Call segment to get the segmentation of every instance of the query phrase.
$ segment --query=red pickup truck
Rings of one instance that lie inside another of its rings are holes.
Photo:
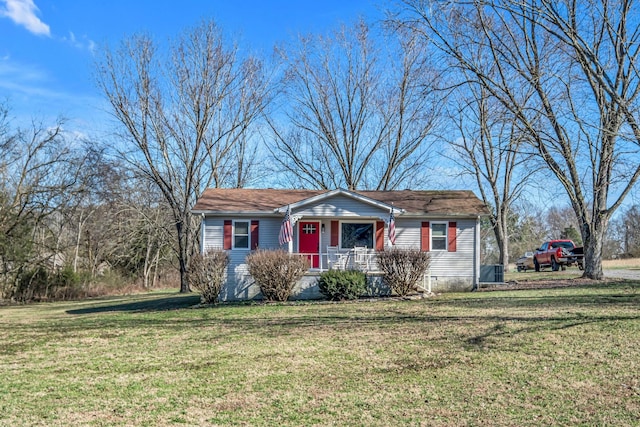
[[[572,240],[551,240],[544,243],[535,251],[533,259],[535,272],[542,268],[550,266],[554,272],[560,269],[565,270],[567,266],[575,264],[582,270],[583,266],[584,253],[582,247],[576,247]]]

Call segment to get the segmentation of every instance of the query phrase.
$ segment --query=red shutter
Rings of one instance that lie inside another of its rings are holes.
[[[451,252],[456,252],[457,248],[456,246],[457,236],[457,223],[455,222],[449,222],[448,227],[448,251]]]
[[[224,220],[223,235],[223,248],[226,250],[232,249],[232,221],[230,220]]]
[[[331,232],[330,246],[338,246],[339,242],[339,221],[331,221],[331,227],[330,234]]]
[[[383,251],[384,249],[384,221],[377,221],[376,224],[376,238],[375,249],[378,251]]]
[[[430,249],[430,223],[428,222],[422,222],[421,227],[421,250],[424,251],[429,251]]]
[[[252,220],[251,223],[250,234],[251,232],[251,250],[255,250],[258,249],[259,241],[259,221],[257,220]]]

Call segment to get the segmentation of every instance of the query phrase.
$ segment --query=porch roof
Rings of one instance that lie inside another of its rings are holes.
[[[437,191],[425,190],[371,191],[277,189],[217,189],[211,188],[204,191],[192,210],[193,214],[260,213],[267,215],[273,215],[275,211],[283,207],[326,195],[329,197],[340,194],[353,197],[358,195],[404,211],[406,216],[430,216],[434,215],[471,216],[487,215],[488,211],[484,203],[476,197],[472,191],[466,190]]]

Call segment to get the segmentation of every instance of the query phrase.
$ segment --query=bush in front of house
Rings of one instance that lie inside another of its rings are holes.
[[[321,274],[318,283],[320,292],[328,299],[333,301],[350,300],[356,299],[365,294],[367,290],[366,279],[365,273],[355,270],[330,270]]]
[[[291,296],[294,286],[303,276],[309,267],[308,260],[304,257],[293,255],[283,250],[258,250],[248,255],[246,260],[249,272],[260,289],[264,298],[269,301],[285,301]]]
[[[378,267],[383,273],[383,280],[396,295],[405,296],[415,291],[418,284],[422,282],[425,272],[428,270],[430,263],[429,253],[416,249],[394,249],[378,253],[377,259]]]
[[[227,253],[222,250],[211,250],[203,254],[192,255],[187,274],[187,279],[190,286],[201,294],[201,302],[204,304],[214,304],[218,302],[220,293],[225,280],[225,273],[229,260]]]

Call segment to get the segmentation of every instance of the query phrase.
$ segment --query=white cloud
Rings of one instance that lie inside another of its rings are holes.
[[[69,31],[69,37],[62,37],[61,40],[78,49],[83,50],[88,50],[92,55],[95,51],[96,47],[96,43],[85,35],[79,38],[73,33],[74,32]]]
[[[36,15],[39,10],[32,0],[0,0],[5,4],[5,8],[0,10],[0,15],[9,18],[15,23],[24,27],[33,34],[40,35],[50,36],[50,30],[49,26],[40,20]]]

